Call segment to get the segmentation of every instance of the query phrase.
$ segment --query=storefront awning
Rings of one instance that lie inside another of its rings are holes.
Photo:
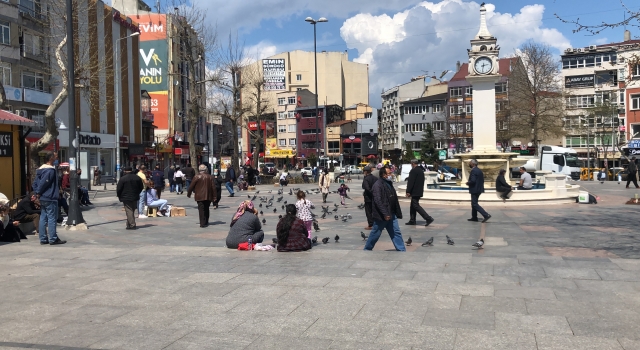
[[[0,110],[0,124],[18,125],[23,126],[34,126],[36,123],[32,120],[25,118],[10,112],[4,110]]]
[[[356,138],[351,142],[356,143],[361,143],[361,139],[360,138]]]
[[[343,139],[343,143],[352,143],[352,140],[351,140],[347,138],[345,139]]]

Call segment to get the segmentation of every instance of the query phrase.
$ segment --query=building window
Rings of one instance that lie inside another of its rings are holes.
[[[283,133],[287,131],[286,125],[278,125],[278,131],[279,133]]]
[[[507,91],[507,83],[498,83],[496,84],[495,85],[495,92],[498,93],[506,93]]]
[[[32,16],[40,15],[41,11],[41,7],[40,2],[39,0],[20,0],[19,2],[19,6],[20,12],[23,12],[28,13]]]
[[[615,64],[617,60],[617,53],[607,53],[609,52],[592,55],[580,55],[582,56],[575,55],[567,56],[562,59],[562,69],[581,68],[587,67],[602,66],[606,62],[610,62],[611,64]]]
[[[338,141],[329,141],[328,144],[328,153],[340,153],[340,142]]]
[[[288,114],[288,118],[291,119],[295,119],[295,112],[293,111],[289,111]]]
[[[286,146],[286,139],[279,139],[279,146]]]
[[[444,148],[443,145],[442,141],[436,141],[435,143],[435,147],[436,149],[440,149]]]
[[[458,110],[456,106],[450,106],[450,115],[456,115],[458,114]]]
[[[450,88],[450,97],[461,97],[462,95],[462,89],[461,87],[457,87],[455,88]]]
[[[631,109],[634,110],[640,110],[640,94],[636,95],[630,95]]]
[[[296,138],[290,138],[289,141],[289,145],[291,146],[295,146],[296,144]]]
[[[301,74],[297,74],[296,77],[296,81],[302,81],[302,76]]]
[[[300,87],[298,87],[296,91],[300,91],[303,89]]]
[[[11,84],[11,65],[8,63],[4,62],[0,62],[0,83],[1,81],[4,86],[10,86]]]
[[[306,130],[302,130],[302,134],[305,135],[317,134],[316,133],[316,129],[304,129]]]
[[[473,114],[473,105],[466,105],[466,114]]]
[[[440,122],[442,121],[438,122],[433,122],[432,126],[434,131],[443,131],[444,129],[444,122]]]
[[[42,38],[39,36],[25,33],[23,36],[23,49],[25,53],[30,54],[38,57],[41,53],[42,45]]]
[[[296,104],[296,100],[295,96],[291,96],[293,97],[288,97],[288,104]]]
[[[473,132],[473,123],[466,123],[465,129],[466,127],[466,132]]]
[[[501,130],[508,130],[508,125],[507,121],[499,121],[498,124],[498,129]]]
[[[636,77],[640,76],[640,64],[635,64],[631,69],[632,74],[635,78]]]
[[[434,104],[433,107],[433,113],[438,113],[442,112],[442,108],[440,104]]]
[[[33,90],[44,91],[44,78],[43,74],[25,71],[23,71],[22,76],[22,87]]]
[[[288,112],[278,112],[278,119],[286,119],[286,113]]]
[[[370,112],[368,112],[364,114],[364,119],[371,119],[372,117],[372,113]]]
[[[501,103],[497,102],[495,104],[495,108],[496,112],[502,111],[501,110]]]
[[[291,132],[296,132],[296,124],[292,124],[288,125],[288,131]]]
[[[277,101],[278,101],[278,105],[285,105],[285,103],[286,99],[284,98],[278,98]]]
[[[0,44],[10,45],[10,23],[7,21],[0,21]]]
[[[471,96],[473,94],[473,90],[472,87],[466,87],[465,90],[465,95],[467,96]]]
[[[595,105],[595,96],[593,95],[588,95],[584,96],[573,96],[566,98],[566,102],[567,108],[587,108],[594,107]]]

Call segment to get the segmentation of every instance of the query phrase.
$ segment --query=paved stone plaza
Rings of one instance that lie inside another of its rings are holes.
[[[111,191],[100,192],[93,201],[95,206],[83,212],[90,228],[84,232],[61,232],[69,242],[62,246],[41,246],[34,235],[24,242],[0,246],[0,282],[3,297],[0,303],[0,348],[19,349],[501,349],[640,349],[640,239],[637,234],[638,207],[622,204],[639,191],[624,189],[624,183],[587,184],[601,199],[598,205],[532,206],[509,206],[486,207],[493,218],[486,224],[467,222],[471,210],[465,206],[424,206],[436,220],[429,228],[404,226],[409,214],[408,201],[403,202],[401,226],[405,240],[411,235],[414,243],[406,253],[391,251],[392,244],[384,232],[374,252],[364,252],[360,233],[365,226],[364,211],[357,208],[361,200],[360,181],[353,181],[353,198],[339,214],[351,213],[354,218],[346,223],[329,218],[320,221],[319,238],[331,237],[330,243],[302,253],[244,252],[223,248],[228,225],[238,203],[247,198],[247,192],[230,199],[225,191],[219,211],[212,210],[211,226],[200,229],[195,202],[183,195],[162,194],[171,204],[187,207],[187,217],[139,219],[137,231],[125,231],[124,212]],[[277,213],[265,209],[267,242],[274,236],[281,203],[276,203]],[[277,196],[275,187],[259,186],[260,195]],[[475,250],[470,245],[485,236],[485,249]],[[320,195],[311,195],[316,214],[320,214]],[[340,200],[336,194],[329,195],[331,209]],[[434,247],[420,246],[430,237],[435,237]],[[446,246],[445,235],[451,236],[456,246]],[[294,197],[285,193],[284,200],[294,203]],[[336,233],[341,236],[339,244],[332,241]]]

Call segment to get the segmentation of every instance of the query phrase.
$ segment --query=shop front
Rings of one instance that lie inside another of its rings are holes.
[[[4,171],[0,171],[0,193],[4,194],[8,199],[14,199],[26,193],[28,189],[26,175],[26,159],[25,144],[21,137],[23,127],[35,126],[34,122],[26,118],[21,117],[6,111],[0,110],[0,168]]]
[[[107,134],[83,132],[79,132],[77,138],[80,155],[77,166],[83,170],[82,179],[85,180],[89,179],[89,169],[95,166],[99,168],[103,176],[110,177],[114,175],[115,171],[115,149],[116,147],[114,134]],[[65,158],[61,158],[60,162],[67,162],[69,156],[68,152],[69,144],[69,130],[60,130],[58,138],[61,154],[65,154]]]

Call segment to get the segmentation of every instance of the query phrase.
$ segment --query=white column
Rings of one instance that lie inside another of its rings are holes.
[[[493,76],[468,76],[467,79],[471,84],[473,89],[473,153],[496,153],[496,120],[495,97],[495,83],[500,80],[501,76],[491,75]]]

